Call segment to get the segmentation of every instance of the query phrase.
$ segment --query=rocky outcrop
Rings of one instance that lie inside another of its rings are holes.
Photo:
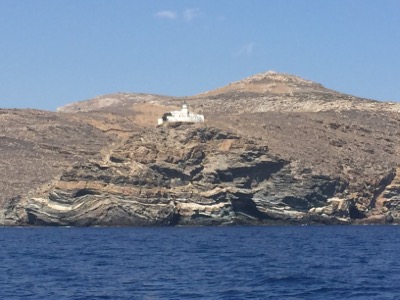
[[[4,205],[9,203],[12,198],[22,195],[47,183],[73,163],[82,161],[90,157],[99,159],[101,150],[113,141],[112,137],[105,135],[99,130],[83,121],[70,115],[34,110],[0,109],[0,148],[1,152],[0,161],[1,170],[0,175],[0,224],[4,224],[2,209]]]
[[[374,193],[373,199],[371,202],[370,210],[367,214],[367,218],[360,221],[360,223],[372,224],[393,223],[400,223],[400,169],[398,168],[391,171],[388,175],[382,178],[376,186]]]
[[[73,226],[114,225],[205,225],[227,224],[344,223],[351,221],[349,214],[342,215],[310,213],[310,209],[327,205],[329,199],[346,188],[346,183],[334,178],[313,174],[307,170],[298,175],[291,164],[269,153],[267,146],[242,137],[213,128],[185,125],[174,127],[162,127],[133,134],[127,139],[116,146],[101,159],[76,164],[62,174],[59,179],[28,196],[9,202],[6,215],[8,222],[20,225],[69,225]]]

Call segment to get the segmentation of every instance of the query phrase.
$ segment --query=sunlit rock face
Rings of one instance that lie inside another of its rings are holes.
[[[78,226],[101,225],[178,225],[257,224],[316,222],[348,222],[349,220],[309,213],[309,208],[324,206],[330,197],[343,189],[344,183],[337,179],[306,174],[294,177],[289,163],[269,153],[267,146],[242,137],[213,128],[187,125],[181,125],[174,128],[159,128],[136,133],[108,152],[101,159],[76,164],[64,172],[60,178],[32,197],[23,198],[9,210],[9,218],[13,217],[18,224],[45,225],[71,225]]]
[[[3,171],[0,175],[0,225],[129,225],[224,224],[400,223],[398,177],[400,134],[399,104],[380,102],[356,97],[331,90],[317,83],[293,75],[267,72],[249,77],[221,88],[194,96],[181,98],[157,95],[122,93],[106,95],[64,106],[57,113],[32,110],[0,110],[0,136],[2,155],[0,159]],[[169,112],[203,115],[206,122],[168,122],[167,126],[156,127],[158,119]],[[182,109],[182,103],[186,103],[189,108]]]

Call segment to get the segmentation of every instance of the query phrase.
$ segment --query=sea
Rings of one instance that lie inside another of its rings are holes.
[[[400,299],[400,227],[394,226],[269,226],[265,227],[159,227],[137,228],[62,228],[48,227],[26,228],[0,228],[0,299]]]

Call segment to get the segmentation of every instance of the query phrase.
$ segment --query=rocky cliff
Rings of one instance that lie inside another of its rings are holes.
[[[310,214],[309,210],[314,207],[323,207],[329,204],[329,199],[346,188],[346,183],[337,178],[313,175],[308,169],[299,173],[295,172],[289,162],[283,160],[269,153],[267,145],[255,143],[251,140],[213,128],[188,125],[177,125],[138,132],[130,136],[100,159],[77,163],[61,174],[60,179],[36,191],[33,196],[29,196],[10,203],[7,207],[7,215],[10,223],[14,221],[20,224],[43,225],[75,225],[79,226],[100,225],[193,225],[281,223],[345,223],[351,221],[348,209],[340,213],[318,214]]]
[[[311,81],[294,76],[269,72],[253,76],[219,89],[191,97],[179,98],[151,95],[120,93],[71,104],[56,113],[35,111],[3,110],[0,121],[2,125],[2,164],[6,171],[0,181],[2,190],[0,222],[6,225],[197,225],[242,224],[329,224],[398,223],[400,218],[398,179],[400,119],[398,115],[399,104],[378,102],[336,92]],[[157,118],[164,113],[178,108],[185,100],[191,109],[206,116],[205,126],[177,124],[170,126],[155,127]]]

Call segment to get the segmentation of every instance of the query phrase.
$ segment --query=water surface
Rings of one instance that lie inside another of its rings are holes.
[[[167,228],[0,228],[0,299],[400,299],[400,232],[397,226],[295,226],[291,227],[183,227]]]

